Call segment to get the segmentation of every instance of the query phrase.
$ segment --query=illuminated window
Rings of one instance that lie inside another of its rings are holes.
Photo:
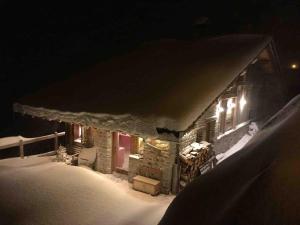
[[[226,109],[225,126],[225,131],[227,131],[234,128],[234,124],[235,110],[236,106],[235,102],[236,98],[231,98],[227,99]]]
[[[247,103],[244,95],[242,95],[240,100],[239,103],[240,111],[242,112],[246,104]]]
[[[156,139],[151,139],[149,138],[145,141],[147,141],[147,143],[153,146],[158,149],[163,150],[168,150],[169,148],[169,143],[168,141],[164,141]]]
[[[238,124],[246,121],[249,120],[249,109],[247,99],[248,101],[248,95],[247,90],[245,86],[240,86],[238,89],[238,98],[237,105],[238,103],[237,118],[238,116],[237,121]]]
[[[234,128],[235,124],[236,116],[236,97],[232,97],[230,98],[224,99],[218,103],[216,111],[217,111],[217,116],[218,128],[219,133],[221,134],[229,130]]]
[[[218,125],[218,129],[219,133],[224,133],[225,131],[225,126],[226,112],[226,108],[227,100],[220,100],[217,105],[216,107],[217,119]]]
[[[74,142],[81,143],[83,142],[84,130],[82,126],[78,124],[74,124],[73,127]]]
[[[222,106],[222,101],[219,101],[216,107],[216,116],[218,119],[223,111],[224,113],[224,108]]]
[[[138,137],[138,149],[137,150],[139,154],[143,154],[144,146],[144,139],[140,137]]]

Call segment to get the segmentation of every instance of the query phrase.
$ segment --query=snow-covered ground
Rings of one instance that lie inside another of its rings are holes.
[[[133,190],[128,182],[120,176],[119,178],[113,175],[105,175],[88,169],[90,168],[69,166],[62,163],[54,162],[53,157],[37,155],[28,157],[24,159],[16,158],[0,160],[0,225],[7,225],[80,225],[101,224],[105,225],[116,224],[132,225],[136,224],[141,225],[146,225],[157,224],[168,206],[175,196],[170,195],[160,195],[155,197],[139,192]]]

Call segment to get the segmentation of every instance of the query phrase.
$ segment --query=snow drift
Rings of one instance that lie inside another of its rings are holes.
[[[53,162],[49,156],[31,156],[24,159],[15,158],[0,160],[0,225],[94,225],[98,224],[109,225],[119,225],[123,224],[128,225],[142,225],[157,224],[162,216],[173,197],[174,196],[160,195],[155,197],[132,190],[127,181],[110,175],[101,174],[86,168],[68,166],[63,163]]]
[[[236,153],[220,164],[212,171],[200,177],[193,182],[179,194],[171,204],[160,222],[160,225],[192,224],[211,225],[225,225],[229,224],[242,225],[261,225],[265,224],[274,225],[289,225],[300,224],[300,130],[300,95],[295,98],[267,122],[261,131],[245,146],[243,150]]]

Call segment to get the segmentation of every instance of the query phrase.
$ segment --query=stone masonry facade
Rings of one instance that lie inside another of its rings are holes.
[[[159,149],[149,144],[145,144],[143,157],[141,165],[147,168],[151,168],[160,170],[161,171],[161,175],[160,179],[161,183],[161,192],[166,194],[170,192],[171,190],[173,164],[174,166],[176,156],[177,146],[175,143],[169,142],[169,149]]]
[[[100,172],[105,173],[112,173],[112,132],[103,130],[95,129],[93,130],[94,142],[94,146],[97,148],[96,159],[95,169]]]
[[[129,182],[132,182],[132,178],[136,175],[143,175],[151,178],[161,180],[161,192],[167,194],[171,191],[172,181],[172,172],[175,161],[177,150],[177,144],[169,141],[169,149],[159,149],[149,144],[145,143],[142,158],[138,159],[139,158],[129,157],[129,165],[128,178]],[[113,149],[113,132],[97,129],[93,129],[92,132],[94,143],[94,145],[97,149],[97,153],[95,167],[96,170],[102,173],[112,173]]]
[[[129,167],[130,165],[129,172],[129,181],[132,182],[132,178],[136,175],[140,175],[159,180],[161,181],[161,192],[167,194],[171,191],[173,174],[172,175],[173,167],[175,162],[177,151],[177,144],[169,141],[169,149],[159,149],[149,144],[145,143],[143,157],[144,158],[140,159],[130,158]]]
[[[212,104],[200,118],[195,122],[193,127],[187,131],[181,133],[181,137],[179,139],[179,151],[181,151],[186,147],[192,143],[195,142],[200,141],[196,139],[199,137],[199,132],[201,132],[201,138],[204,140],[211,139],[207,137],[211,135],[214,140],[214,135],[216,132],[216,126],[212,127],[207,131],[208,127],[208,124],[213,120],[215,116],[215,112],[216,104]]]

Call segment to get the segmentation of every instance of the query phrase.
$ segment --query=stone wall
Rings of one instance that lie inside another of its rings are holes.
[[[210,127],[210,129],[207,133],[208,124],[210,123],[211,125],[212,121],[212,117],[213,119],[215,116],[215,112],[216,104],[212,104],[202,116],[196,121],[195,122],[194,127],[188,131],[184,133],[182,133],[182,135],[179,139],[179,151],[181,151],[186,147],[192,143],[197,141],[197,134],[199,131],[202,132],[202,136],[205,141],[208,137],[206,136],[213,137],[210,139],[214,139],[213,136],[215,135],[216,129],[215,127]],[[216,126],[216,123],[214,123],[214,126]]]
[[[94,145],[97,148],[96,159],[95,169],[100,172],[105,173],[112,173],[112,132],[98,129],[93,129],[92,132],[93,133]]]
[[[161,179],[160,177],[161,185],[161,192],[167,194],[171,191],[172,181],[172,172],[175,161],[177,149],[177,144],[170,142],[170,149],[166,150],[159,149],[151,145],[145,143],[144,150],[143,158],[140,162],[142,163],[139,165],[150,169],[159,170],[161,171]]]
[[[220,139],[216,139],[215,141],[213,150],[214,150],[216,154],[222,153],[226,151],[239,141],[248,131],[249,129],[249,125],[247,124],[237,129],[232,131],[228,134],[223,135]]]
[[[206,127],[207,119],[212,118],[216,115],[216,103],[215,103],[211,105],[204,113],[195,123],[195,127],[196,129],[199,128]]]
[[[83,128],[84,130],[84,138],[83,143],[84,147],[89,148],[94,146],[94,138],[93,134],[92,129],[91,127],[85,127]]]
[[[171,191],[172,181],[172,172],[177,150],[177,144],[169,142],[169,149],[159,149],[149,144],[144,144],[143,158],[140,159],[132,157],[129,158],[129,166],[128,179],[131,183],[133,177],[138,174],[146,176],[142,174],[142,170],[154,171],[158,171],[159,177],[154,177],[148,176],[148,177],[161,180],[161,193],[168,193]],[[94,142],[94,146],[97,150],[95,169],[100,172],[105,173],[112,173],[112,147],[112,132],[98,129],[92,129],[93,138]]]
[[[128,180],[129,182],[133,182],[133,177],[139,174],[139,169],[142,164],[142,159],[136,158],[130,156],[129,159],[129,163]]]

